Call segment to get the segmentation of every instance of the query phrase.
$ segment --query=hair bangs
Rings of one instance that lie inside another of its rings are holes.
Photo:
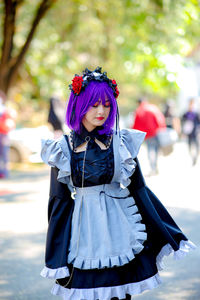
[[[113,92],[111,88],[110,88],[106,82],[91,82],[90,90],[91,94],[91,98],[89,102],[89,105],[92,106],[97,102],[102,102],[103,105],[105,105],[105,103],[108,99],[111,102],[116,101],[114,95],[113,97]],[[95,84],[92,84],[93,83]]]

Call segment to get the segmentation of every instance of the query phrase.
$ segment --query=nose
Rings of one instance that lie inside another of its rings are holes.
[[[100,104],[100,106],[99,104],[97,109],[98,113],[103,114],[105,109],[104,105]]]

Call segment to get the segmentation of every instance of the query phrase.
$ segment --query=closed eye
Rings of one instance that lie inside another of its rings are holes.
[[[106,100],[105,104],[103,105],[106,107],[110,107],[111,105],[109,100]]]
[[[110,107],[111,105],[109,100],[106,100],[104,106],[105,107]],[[96,102],[93,106],[95,108],[97,108],[100,104],[100,102]]]
[[[97,102],[92,106],[94,107],[98,107],[99,106],[99,102]]]

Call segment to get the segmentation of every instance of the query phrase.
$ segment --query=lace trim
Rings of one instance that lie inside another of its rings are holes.
[[[64,300],[97,300],[95,299],[102,300],[109,300],[114,297],[116,297],[120,299],[122,299],[126,298],[126,294],[133,295],[139,294],[146,290],[150,290],[157,287],[161,282],[161,280],[159,276],[159,274],[154,275],[154,276],[142,281],[118,286],[106,287],[95,288],[85,289],[67,289],[57,284],[54,285],[51,292],[53,295],[57,295],[62,296]]]
[[[53,295],[57,295],[62,296],[64,300],[93,300],[97,299],[102,300],[109,300],[113,297],[117,297],[121,299],[125,298],[126,294],[133,295],[139,294],[146,290],[149,290],[157,287],[161,282],[158,272],[156,275],[145,280],[139,282],[122,285],[109,287],[105,287],[84,289],[68,289],[61,286],[57,284],[54,285],[51,291]],[[172,253],[174,253],[174,259],[180,259],[184,257],[188,253],[190,249],[196,249],[196,246],[189,240],[185,241],[183,239],[180,243],[180,248],[175,252],[169,244],[166,244],[161,250],[157,257],[157,265],[160,271],[162,268],[161,264],[164,256],[168,256]],[[45,274],[49,270],[53,270],[46,267],[43,269]],[[56,274],[56,271],[64,268],[54,269],[54,274]],[[50,278],[59,278],[57,277],[47,277]],[[43,271],[42,270],[41,275],[42,275]]]
[[[52,279],[56,279],[68,277],[70,276],[69,271],[67,267],[63,267],[55,269],[51,269],[45,266],[42,270],[40,274],[42,277]]]
[[[192,249],[196,249],[196,247],[192,242],[188,240],[186,241],[183,240],[180,242],[180,246],[179,250],[175,251],[172,249],[171,245],[167,244],[163,247],[158,255],[156,260],[157,264],[157,267],[160,271],[164,269],[163,260],[164,256],[169,256],[172,252],[175,260],[178,260],[186,256],[188,252]],[[45,266],[41,272],[40,275],[43,277],[53,279],[63,278],[68,277],[70,276],[69,271],[67,267],[63,267],[55,269],[51,269]],[[127,260],[127,263],[131,260],[132,254],[131,252],[123,256],[121,256],[123,260],[124,259]]]
[[[80,269],[101,269],[106,267],[111,268],[115,266],[120,266],[124,265],[128,263],[135,258],[135,254],[141,252],[144,247],[140,242],[136,241],[135,246],[134,244],[134,249],[130,249],[124,254],[117,255],[115,256],[111,256],[103,258],[89,259],[82,257],[78,256],[74,259],[70,259],[70,255],[68,262],[73,264],[74,267]],[[146,233],[140,232],[139,231],[136,237],[142,239],[140,240],[145,240],[146,236]]]
[[[192,249],[196,249],[196,247],[190,240],[184,241],[186,240],[181,240],[179,246],[179,250],[175,251],[173,249],[170,244],[166,244],[161,250],[156,259],[157,266],[158,270],[163,270],[164,268],[163,260],[164,256],[168,256],[172,253],[175,260],[178,260],[186,256],[188,252]]]

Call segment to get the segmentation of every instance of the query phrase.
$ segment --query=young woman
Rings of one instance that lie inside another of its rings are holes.
[[[85,70],[82,76],[76,75],[72,82],[66,120],[72,132],[69,136],[63,136],[59,141],[45,140],[42,150],[42,159],[51,166],[51,182],[48,215],[49,224],[46,245],[46,265],[41,273],[42,276],[55,279],[55,284],[52,290],[52,294],[61,296],[66,300],[91,300],[130,299],[131,295],[138,294],[147,289],[151,289],[157,286],[160,282],[158,271],[161,267],[161,262],[164,256],[173,252],[176,258],[183,256],[190,248],[194,248],[193,242],[188,241],[161,203],[145,184],[137,158],[137,154],[145,136],[142,131],[124,129],[120,131],[117,124],[115,131],[114,123],[118,124],[118,118],[117,97],[119,93],[116,82],[108,78],[106,73],[101,73],[101,67],[93,71]]]

